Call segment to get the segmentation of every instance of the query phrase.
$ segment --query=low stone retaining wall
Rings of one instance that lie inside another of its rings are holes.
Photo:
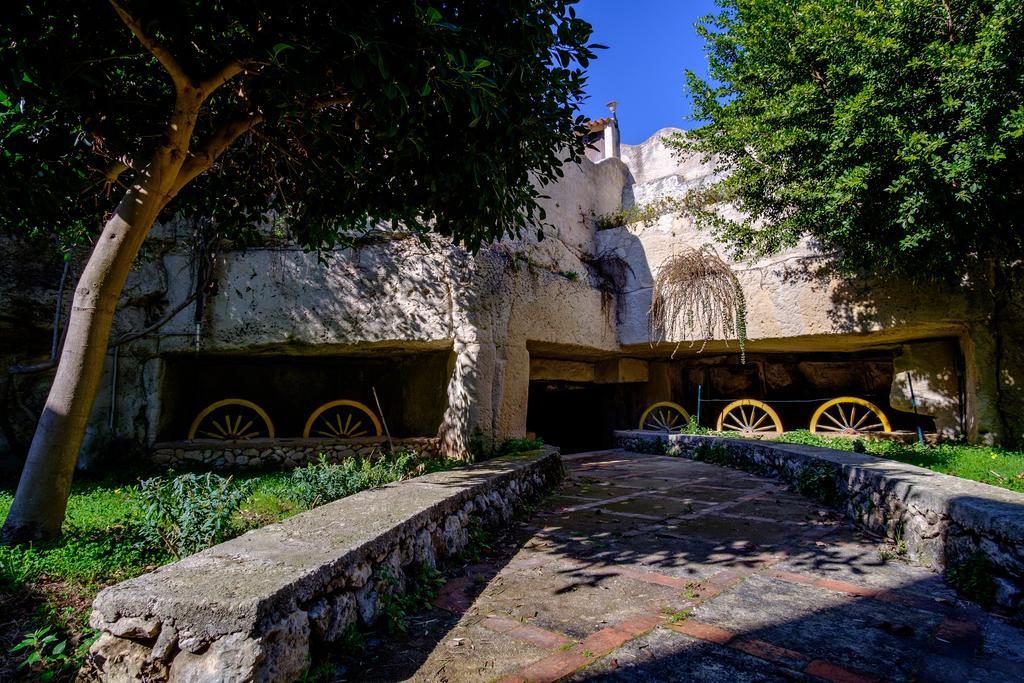
[[[392,444],[396,450],[404,449],[417,452],[424,459],[440,457],[440,439],[436,437],[394,438],[391,444],[383,437],[363,437],[340,440],[310,439],[256,439],[241,441],[191,441],[158,443],[154,446],[151,457],[155,464],[166,467],[199,465],[213,469],[248,469],[300,467],[317,461],[322,453],[329,461],[336,462],[356,456],[371,457],[387,452]]]
[[[531,454],[501,458],[465,468],[432,474],[356,494],[257,530],[141,576],[102,590],[94,601],[90,624],[103,633],[91,649],[88,666],[101,680],[240,681],[292,681],[307,667],[311,644],[337,641],[352,623],[372,624],[377,619],[379,598],[386,586],[404,586],[406,572],[459,553],[468,543],[468,528],[474,520],[491,525],[509,521],[515,507],[550,490],[564,476],[561,460],[554,448]]]
[[[756,440],[689,435],[668,435],[639,431],[616,431],[616,445],[630,451],[689,456],[700,447],[722,448],[731,465],[760,474],[779,477],[839,508],[863,527],[904,543],[911,560],[936,569],[950,568],[976,556],[983,556],[992,568],[997,587],[996,603],[1011,612],[1024,608],[1024,494],[935,472],[915,466],[868,455],[808,446]]]

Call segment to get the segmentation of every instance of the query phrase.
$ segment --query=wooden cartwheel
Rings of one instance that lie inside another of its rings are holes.
[[[245,399],[229,398],[214,402],[203,409],[193,421],[189,429],[188,440],[195,440],[198,434],[201,438],[220,440],[246,440],[256,438],[273,438],[275,434],[274,426],[269,416],[259,405]]]
[[[379,436],[383,433],[380,421],[370,408],[357,401],[342,399],[323,404],[312,413],[306,422],[303,432],[303,438],[316,437],[338,439],[354,438],[368,436]]]
[[[639,429],[647,431],[658,431],[670,433],[679,433],[690,423],[690,416],[684,408],[677,403],[664,401],[655,403],[646,409],[640,418]]]
[[[761,401],[753,399],[741,399],[732,402],[723,409],[718,418],[716,430],[737,432],[746,437],[772,436],[782,434],[783,428],[781,421],[776,411],[767,404]]]
[[[884,412],[874,404],[861,398],[845,396],[830,400],[820,406],[813,415],[810,425],[810,431],[814,433],[827,433],[852,435],[875,432],[892,432],[891,426]]]

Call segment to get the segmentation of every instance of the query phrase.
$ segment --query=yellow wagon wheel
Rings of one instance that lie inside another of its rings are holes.
[[[810,432],[817,432],[848,434],[858,434],[868,432],[892,432],[890,423],[882,410],[872,403],[857,397],[839,397],[822,404],[813,415],[810,425]]]
[[[728,404],[719,415],[716,430],[721,431],[731,431],[738,432],[745,436],[752,436],[777,435],[783,432],[782,424],[777,412],[764,402],[753,399],[741,399]]]
[[[336,400],[324,404],[311,414],[304,427],[303,438],[309,438],[310,436],[340,439],[367,436],[380,436],[382,432],[381,424],[376,415],[364,404],[350,400]]]
[[[652,405],[642,414],[639,425],[640,430],[674,433],[680,433],[690,420],[690,416],[682,406],[672,402],[659,402]]]
[[[189,441],[199,438],[222,440],[246,440],[256,438],[273,438],[275,433],[273,424],[267,413],[258,405],[245,399],[229,398],[212,403],[202,410],[192,422],[188,435]]]

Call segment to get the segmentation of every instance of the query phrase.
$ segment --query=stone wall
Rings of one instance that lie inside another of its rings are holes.
[[[626,450],[691,455],[699,446],[724,447],[732,462],[743,469],[781,478],[842,508],[848,517],[870,530],[904,542],[911,560],[936,569],[950,568],[977,554],[985,557],[993,568],[999,606],[1013,613],[1024,608],[1024,494],[938,473],[922,468],[868,455],[793,444],[693,435],[666,435],[640,431],[616,431],[616,444]]]
[[[298,356],[361,357],[422,351],[452,353],[446,386],[406,388],[407,396],[419,398],[421,389],[443,406],[440,424],[403,433],[439,437],[445,455],[463,455],[471,442],[487,448],[525,433],[532,358],[592,363],[626,357],[655,364],[672,356],[736,352],[736,343],[718,339],[696,347],[651,343],[648,322],[652,285],[665,259],[684,247],[713,243],[724,258],[729,250],[695,225],[690,215],[666,214],[651,222],[597,230],[594,216],[684,193],[714,180],[713,167],[697,157],[677,158],[661,141],[668,128],[638,145],[622,145],[622,158],[566,166],[560,181],[542,190],[549,226],[542,241],[532,231],[487,245],[474,254],[440,237],[428,243],[394,233],[357,247],[310,254],[277,236],[245,250],[227,250],[217,259],[213,285],[203,302],[184,307],[156,332],[127,343],[108,359],[83,450],[86,456],[181,436],[162,430],[163,418],[177,408],[165,390],[174,379],[171,359],[187,354],[211,358],[254,356],[284,364]],[[745,292],[750,353],[851,352],[884,348],[904,351],[900,364],[926,391],[921,403],[943,434],[987,441],[1024,437],[1024,354],[1019,353],[1024,296],[1014,294],[1003,308],[1003,338],[994,335],[992,296],[983,291],[973,295],[889,282],[834,278],[826,257],[806,243],[771,258],[732,264]],[[27,243],[2,238],[0,248],[0,334],[0,359],[5,365],[43,361],[49,355],[52,312],[62,268],[58,259],[45,264]],[[194,226],[171,219],[155,227],[130,275],[118,307],[112,337],[143,330],[190,297],[195,278],[189,245]],[[9,377],[0,384],[0,455],[0,465],[17,462],[26,450],[53,373]],[[650,401],[674,399],[652,371]],[[890,389],[896,408],[907,408],[905,386],[896,382]],[[80,271],[81,253],[64,288],[70,293]],[[209,402],[233,395],[230,381],[221,395],[203,397]],[[935,340],[951,341],[939,356]]]
[[[318,461],[322,454],[329,462],[338,462],[352,457],[375,458],[391,449],[413,451],[422,459],[440,458],[440,443],[437,437],[404,438],[394,439],[389,443],[385,437],[364,437],[338,440],[310,439],[255,439],[243,441],[213,442],[176,442],[155,444],[151,457],[154,464],[165,467],[199,465],[213,469],[259,469],[300,467]]]
[[[846,352],[889,347],[895,350],[919,349],[902,357],[900,372],[911,371],[915,382],[929,391],[923,414],[933,415],[942,435],[996,442],[1021,429],[1011,410],[999,415],[994,397],[1019,396],[1024,383],[1004,380],[998,388],[996,369],[1006,351],[986,342],[992,309],[991,297],[984,287],[977,292],[942,290],[935,287],[914,287],[903,281],[837,277],[828,259],[809,240],[757,262],[730,261],[745,294],[749,352]],[[728,261],[731,250],[709,232],[699,228],[689,213],[668,213],[654,220],[598,231],[596,251],[621,257],[628,265],[624,290],[618,300],[619,337],[623,352],[652,354],[648,320],[653,285],[663,263],[682,247],[712,246]],[[623,204],[649,204],[663,197],[680,197],[715,180],[714,167],[697,156],[677,158],[661,139],[681,130],[670,128],[661,130],[639,145],[623,145],[622,158],[632,174],[623,194]],[[934,355],[941,346],[928,343],[940,339],[954,340],[953,357],[963,352],[962,368]],[[704,353],[735,352],[737,344],[718,339],[704,346]],[[909,406],[905,386],[895,383],[891,390],[899,409]],[[962,375],[965,406],[960,406],[958,374]],[[673,352],[674,344],[660,344],[664,356]],[[680,354],[698,353],[683,343]],[[658,395],[653,400],[674,400],[670,395]]]
[[[103,589],[94,602],[90,623],[103,633],[91,649],[86,672],[105,680],[236,681],[294,681],[307,666],[311,645],[338,641],[351,624],[371,625],[377,620],[381,593],[391,586],[403,587],[408,572],[458,554],[467,546],[469,525],[508,523],[516,507],[549,491],[564,474],[558,452],[550,451],[504,458],[461,469],[436,473],[363,492],[257,530],[131,580]]]

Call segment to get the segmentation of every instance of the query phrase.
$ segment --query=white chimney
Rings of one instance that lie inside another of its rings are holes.
[[[611,101],[606,104],[612,113],[612,120],[604,129],[604,158],[620,158],[620,139],[617,121],[617,101]]]

